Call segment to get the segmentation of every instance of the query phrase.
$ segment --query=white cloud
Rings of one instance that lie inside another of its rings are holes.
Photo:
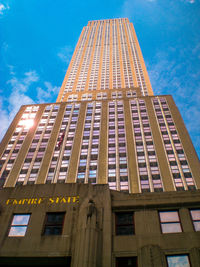
[[[14,76],[13,78],[8,81],[8,84],[11,84],[12,90],[15,91],[26,92],[31,84],[34,82],[38,81],[39,77],[35,70],[24,73],[25,78],[20,79]]]
[[[8,116],[13,118],[18,111],[21,106],[23,105],[34,104],[34,100],[30,98],[30,97],[26,95],[21,92],[15,91],[17,92],[12,92],[12,93],[9,98],[9,106],[8,108],[10,112]]]
[[[9,65],[8,63],[7,68],[8,66],[9,70],[10,75],[15,75],[14,68],[14,66],[13,65]]]
[[[4,99],[2,97],[0,100],[0,119],[1,123],[0,132],[0,140],[1,140],[5,133],[9,125],[10,124],[22,105],[33,104],[35,104],[34,103],[33,99],[18,91],[14,92],[14,90],[9,97],[8,100],[8,104],[7,109],[4,108],[2,104],[2,103]]]
[[[176,62],[173,58],[173,54],[174,53],[170,54],[170,49],[164,53],[157,53],[150,64],[147,64],[147,67],[153,89],[155,95],[160,94],[170,94],[174,97],[175,102],[179,109],[183,118],[187,128],[197,149],[200,145],[200,134],[199,136],[200,128],[200,109],[199,105],[200,99],[199,93],[200,87],[199,77],[200,75],[200,71],[196,71],[194,66],[190,62],[191,58],[184,61],[180,59],[181,55],[181,51],[177,46],[176,53]],[[196,56],[199,49],[194,49],[194,53],[196,50]]]
[[[24,73],[23,77],[21,78],[16,77],[14,70],[14,66],[8,65],[10,72],[10,76],[14,76],[7,82],[11,87],[10,93],[8,89],[7,98],[0,96],[0,120],[1,124],[0,131],[0,140],[1,140],[6,131],[6,130],[19,110],[22,105],[34,104],[38,103],[49,102],[55,102],[55,98],[58,94],[60,87],[54,86],[49,82],[45,81],[43,87],[37,87],[37,83],[39,80],[39,76],[35,70],[32,70]],[[28,95],[34,84],[36,83],[34,90],[35,90],[36,94],[33,94],[34,99],[28,96]],[[0,89],[0,92],[4,90]],[[4,101],[4,106],[3,104]]]
[[[6,7],[4,4],[0,3],[0,15],[3,15],[5,10],[8,10],[10,8],[7,4]]]
[[[30,71],[25,73],[24,72],[24,77],[20,79],[15,76],[13,76],[7,83],[12,86],[11,87],[11,92],[8,98],[6,99],[2,97],[1,99],[0,97],[0,119],[1,123],[0,132],[0,139],[2,138],[5,133],[6,130],[16,114],[19,110],[22,105],[33,104],[36,102],[31,98],[25,94],[33,83],[37,81],[38,81],[39,77],[36,72],[37,71]],[[13,70],[14,68],[15,67],[9,65],[10,73],[12,75],[14,74]],[[3,101],[8,104],[3,106]]]
[[[60,49],[59,50],[58,54],[57,54],[60,59],[67,64],[70,62],[72,56],[73,50],[71,46],[66,46]]]
[[[46,101],[51,102],[54,98],[55,100],[55,97],[58,93],[60,88],[56,86],[51,86],[53,85],[49,82],[44,82],[45,89],[44,87],[44,89],[40,87],[39,87],[35,90],[37,90],[37,98],[39,103],[48,102]]]
[[[0,140],[1,140],[7,129],[10,122],[9,117],[7,112],[3,107],[2,102],[3,102],[1,98],[0,100],[0,119],[1,123],[0,132]]]

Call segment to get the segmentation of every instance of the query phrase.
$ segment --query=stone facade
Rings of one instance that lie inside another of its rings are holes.
[[[166,255],[181,254],[188,254],[192,265],[196,267],[200,266],[199,260],[200,246],[200,232],[195,232],[193,226],[190,216],[189,209],[200,207],[200,191],[151,193],[137,194],[130,194],[109,190],[108,185],[58,184],[50,184],[48,185],[33,185],[19,186],[14,188],[5,188],[1,190],[0,239],[0,265],[14,266],[18,264],[29,266],[37,266],[40,258],[44,265],[50,263],[52,257],[52,264],[58,263],[58,266],[87,266],[91,267],[98,266],[116,266],[116,259],[124,257],[137,257],[137,266],[152,266],[167,267]],[[178,210],[182,229],[181,233],[161,233],[161,230],[158,212],[164,210]],[[51,212],[65,212],[65,217],[62,229],[62,234],[58,235],[44,235],[43,231],[46,213]],[[134,234],[128,235],[116,235],[116,220],[115,215],[120,212],[133,212],[134,220]],[[13,214],[31,214],[26,233],[24,237],[14,237],[8,236]],[[34,258],[33,262],[27,260]],[[68,263],[71,259],[71,265]]]

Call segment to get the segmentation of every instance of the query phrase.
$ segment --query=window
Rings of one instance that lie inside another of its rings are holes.
[[[117,258],[116,259],[116,267],[137,267],[137,257],[119,257]]]
[[[121,213],[116,213],[116,235],[133,235],[134,233],[134,225],[133,212],[119,212]]]
[[[64,220],[65,213],[63,212],[55,212],[51,213],[48,213],[46,214],[44,230],[43,231],[43,235],[61,235],[62,233],[63,224]]]
[[[160,211],[159,214],[161,226],[162,233],[171,233],[182,232],[182,230],[179,216],[178,211]]]
[[[25,235],[27,228],[30,217],[30,214],[14,214],[13,217],[11,225],[8,236],[15,237],[20,237],[25,236]]]
[[[193,223],[195,231],[200,231],[200,209],[192,209],[194,210],[190,210],[190,212]]]
[[[181,266],[188,267],[192,266],[190,264],[188,255],[171,255],[166,257],[167,259],[168,267],[179,267]]]

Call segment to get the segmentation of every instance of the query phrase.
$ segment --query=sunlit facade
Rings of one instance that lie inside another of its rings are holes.
[[[72,92],[75,94],[82,91],[84,92],[108,90],[126,88],[139,87],[143,96],[153,95],[153,93],[142,55],[134,29],[133,24],[129,22],[127,18],[120,19],[114,19],[91,21],[83,29],[75,50],[64,80],[58,97],[57,101],[67,101]]]

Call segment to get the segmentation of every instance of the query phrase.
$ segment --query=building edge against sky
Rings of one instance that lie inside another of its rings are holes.
[[[200,267],[200,192],[200,174],[199,161],[181,116],[171,96],[167,95],[154,96],[142,55],[133,26],[127,19],[92,20],[83,29],[71,60],[56,102],[51,103],[22,106],[11,124],[0,145],[0,185],[1,189],[0,208],[0,265],[5,266],[25,265],[34,266],[40,262],[45,266],[117,266],[152,266],[174,267],[183,265],[195,267]]]

